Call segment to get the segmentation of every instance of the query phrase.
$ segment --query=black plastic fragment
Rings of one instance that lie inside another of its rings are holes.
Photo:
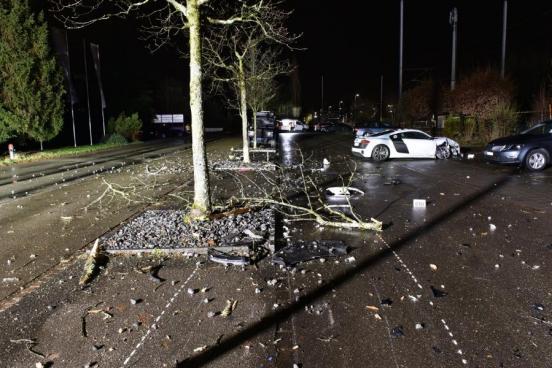
[[[435,286],[430,286],[432,292],[434,297],[436,298],[440,298],[445,297],[449,294],[448,293],[444,291],[434,287]]]

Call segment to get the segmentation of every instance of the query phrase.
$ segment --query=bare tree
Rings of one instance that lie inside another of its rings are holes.
[[[265,49],[257,47],[250,50],[246,58],[246,62],[247,72],[249,76],[246,83],[247,95],[248,96],[247,103],[252,112],[253,118],[253,129],[254,133],[253,140],[253,147],[257,149],[257,112],[266,110],[269,103],[275,98],[277,89],[277,83],[275,79],[278,76],[289,72],[292,69],[289,63],[280,59],[280,54],[279,50],[272,48]]]
[[[284,72],[287,68],[284,63],[279,63],[274,59],[270,60],[266,59],[262,65],[258,65],[261,69],[254,69],[259,60],[258,56],[253,56],[261,48],[269,49],[269,44],[290,46],[298,37],[290,35],[285,25],[286,20],[290,13],[283,10],[274,4],[266,2],[259,4],[258,12],[261,17],[255,22],[237,22],[227,26],[224,30],[214,29],[205,37],[205,59],[210,68],[210,77],[215,84],[229,84],[231,89],[236,93],[236,103],[242,123],[243,161],[249,164],[250,160],[248,134],[248,85],[251,81],[260,80],[272,80],[275,76]],[[256,58],[251,69],[252,57]]]
[[[113,18],[124,18],[132,14],[144,21],[145,38],[150,41],[153,50],[162,46],[182,32],[188,32],[189,41],[187,47],[189,56],[190,80],[190,105],[192,125],[192,139],[194,174],[194,201],[191,215],[195,218],[202,218],[211,211],[211,202],[207,168],[207,161],[203,133],[202,58],[202,25],[225,27],[237,24],[258,25],[265,34],[278,34],[279,30],[270,28],[265,11],[276,7],[279,3],[269,0],[261,0],[241,1],[237,4],[223,0],[50,0],[54,14],[67,28],[73,29],[86,27],[95,23]]]

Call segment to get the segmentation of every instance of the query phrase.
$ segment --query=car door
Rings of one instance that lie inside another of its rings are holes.
[[[403,140],[408,148],[411,157],[426,157],[431,158],[435,157],[435,153],[436,149],[435,142],[432,137],[422,132],[414,131],[403,132]]]

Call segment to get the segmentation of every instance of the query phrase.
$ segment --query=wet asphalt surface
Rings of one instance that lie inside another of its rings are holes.
[[[309,223],[291,227],[292,240],[339,239],[349,245],[354,261],[345,262],[345,257],[301,264],[291,272],[271,265],[266,259],[255,266],[232,268],[206,262],[204,258],[111,257],[94,282],[83,290],[77,285],[83,261],[69,262],[16,304],[0,313],[0,367],[33,367],[37,361],[57,367],[83,367],[94,363],[102,367],[236,367],[388,367],[552,367],[552,282],[549,277],[552,258],[552,228],[549,214],[552,207],[552,169],[533,174],[506,167],[491,166],[477,160],[399,160],[377,163],[355,159],[357,171],[353,184],[366,193],[352,200],[353,209],[363,218],[374,217],[384,222],[385,230],[379,234],[320,228]],[[279,141],[283,163],[296,161],[298,147],[314,161],[326,158],[331,161],[328,177],[349,171],[337,163],[349,155],[351,137],[334,135],[284,134]],[[165,281],[157,284],[139,270],[142,266],[163,264],[158,274]],[[227,300],[238,301],[230,317],[208,316],[224,308]],[[426,209],[413,209],[412,199],[427,199]],[[209,290],[190,294],[187,288]]]
[[[158,140],[143,143],[143,142],[76,156],[67,156],[55,159],[24,163],[8,166],[0,167],[0,201],[29,195],[31,193],[53,186],[62,185],[86,177],[118,168],[139,163],[149,158],[158,157],[171,152],[184,146],[190,146],[189,138]]]

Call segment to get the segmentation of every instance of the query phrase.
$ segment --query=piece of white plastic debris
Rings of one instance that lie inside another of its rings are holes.
[[[375,313],[374,316],[374,318],[378,320],[382,320],[382,317],[377,313]]]
[[[325,158],[323,160],[323,165],[326,166],[330,165],[330,161]]]
[[[489,225],[490,231],[495,231],[496,229],[496,225],[492,224]]]
[[[496,264],[494,265],[495,269],[501,268],[500,267],[500,265],[498,264]]]
[[[201,347],[194,348],[193,352],[200,352],[204,351],[207,347],[207,345],[202,345],[204,346],[199,346]]]
[[[415,327],[416,330],[420,330],[424,328],[423,324],[421,323],[417,323],[416,322]]]
[[[346,263],[352,263],[356,261],[356,258],[353,256],[349,256],[351,257],[347,257],[345,260]]]
[[[540,269],[540,265],[534,265],[533,267],[532,265],[532,270],[536,270]]]
[[[436,271],[437,270],[437,266],[435,264],[431,264],[429,265],[432,271]]]
[[[427,204],[425,199],[414,199],[413,202],[413,207],[416,208],[426,208]]]
[[[192,288],[188,288],[187,291],[188,294],[190,295],[194,295],[196,292],[196,290]]]

